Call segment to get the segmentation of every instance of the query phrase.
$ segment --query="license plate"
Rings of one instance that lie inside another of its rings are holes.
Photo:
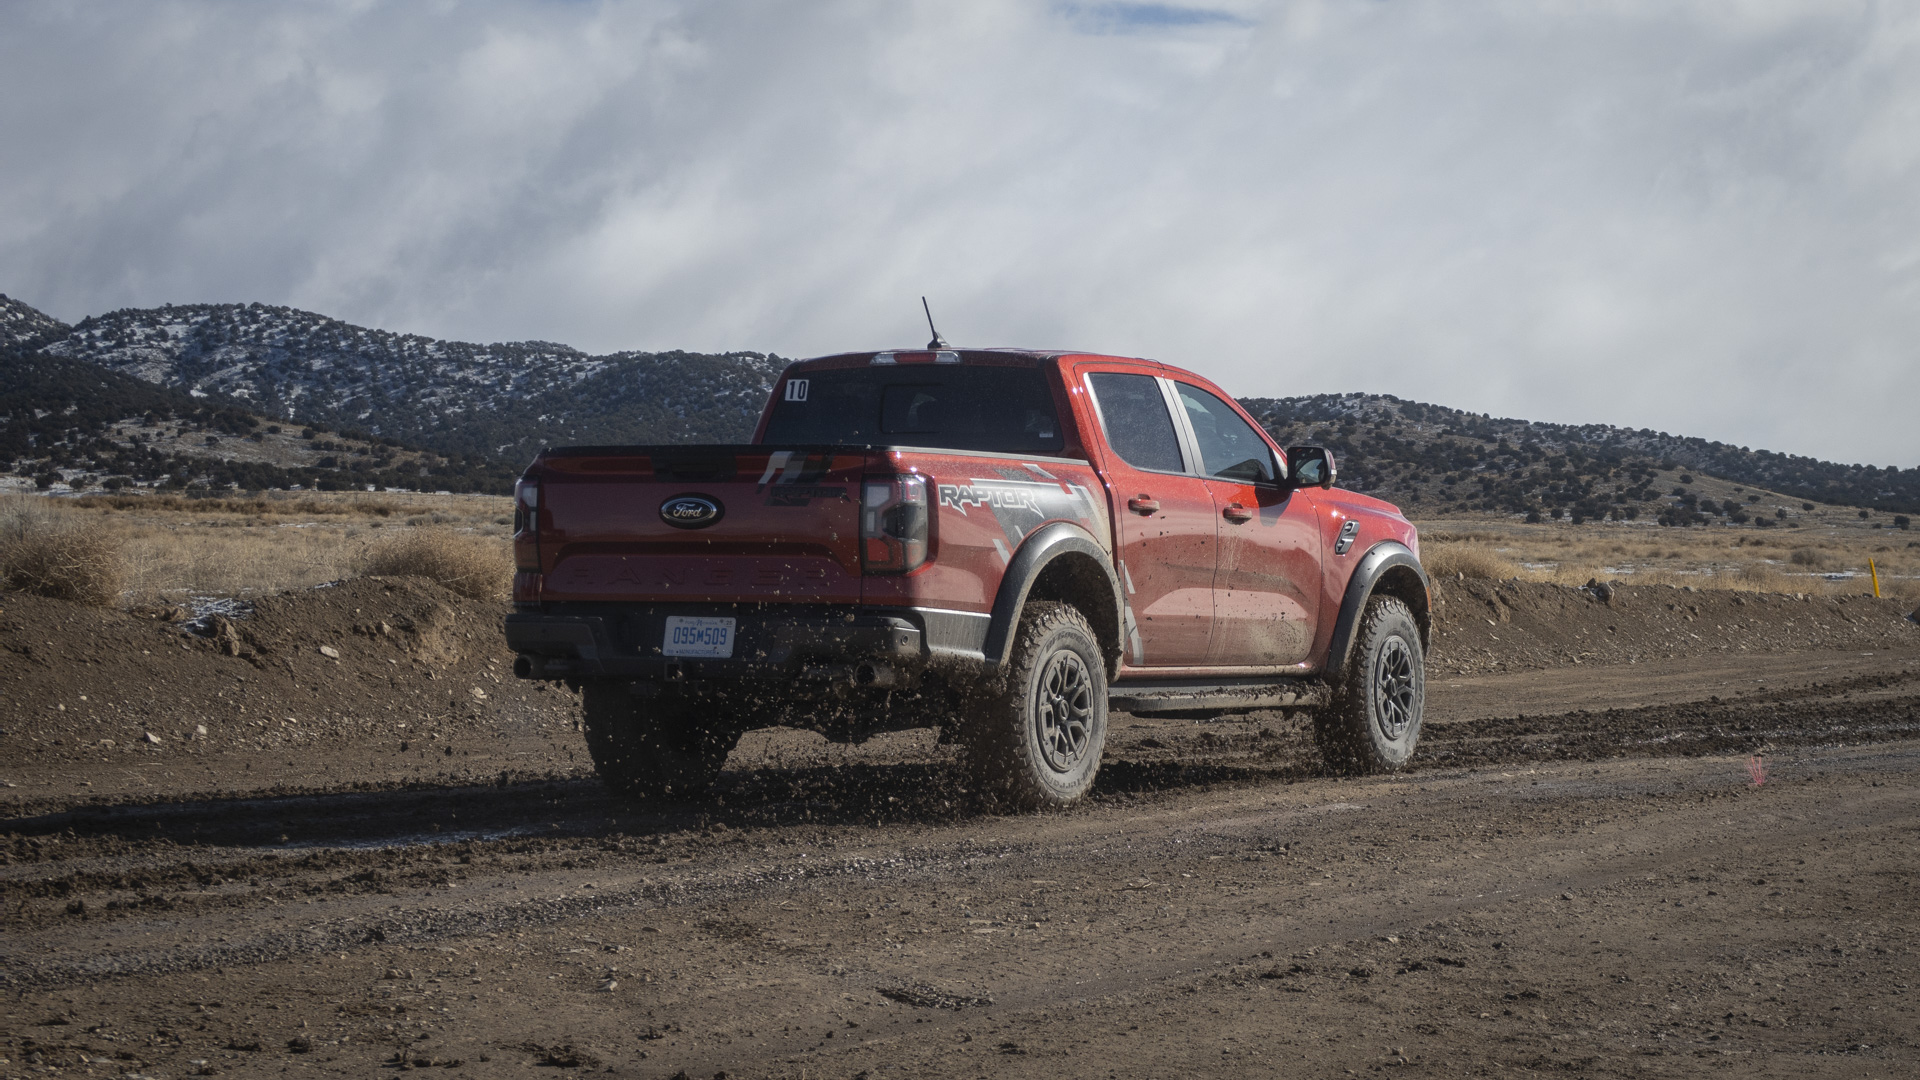
[[[732,618],[668,617],[666,621],[662,654],[671,657],[732,658],[733,653],[734,633],[736,620]]]

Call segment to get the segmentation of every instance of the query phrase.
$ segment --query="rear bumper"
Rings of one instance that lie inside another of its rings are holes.
[[[518,655],[514,669],[521,678],[557,680],[677,681],[695,679],[828,679],[885,687],[910,678],[929,663],[955,654],[948,644],[956,622],[978,622],[978,636],[984,638],[987,616],[909,608],[859,608],[810,605],[645,604],[577,604],[509,614],[504,627],[508,644]],[[725,617],[735,619],[732,658],[664,657],[661,648],[668,616]]]

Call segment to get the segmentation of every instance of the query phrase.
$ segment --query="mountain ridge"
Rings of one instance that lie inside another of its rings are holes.
[[[1657,516],[1687,497],[1675,476],[1696,472],[1791,498],[1904,514],[1920,512],[1920,469],[1850,465],[1660,432],[1598,424],[1574,425],[1501,418],[1378,394],[1346,393],[1277,399],[1243,398],[1240,403],[1284,444],[1310,442],[1328,445],[1339,452],[1343,483],[1352,480],[1358,490],[1417,505],[1424,499],[1450,508],[1521,514],[1553,511],[1600,519],[1630,507]],[[1429,485],[1455,489],[1435,500]]]
[[[595,355],[545,340],[479,344],[371,329],[291,307],[256,304],[203,304],[121,309],[68,324],[0,295],[0,346],[43,359],[35,377],[69,389],[79,375],[48,363],[83,364],[171,392],[164,408],[220,428],[242,412],[362,441],[353,457],[393,463],[402,447],[428,451],[436,458],[405,461],[443,480],[499,490],[542,445],[744,441],[786,361],[774,353],[626,352]],[[1843,464],[1658,432],[1600,424],[1570,425],[1501,418],[1378,394],[1349,393],[1287,398],[1242,398],[1242,404],[1284,443],[1324,442],[1340,455],[1343,484],[1424,511],[1658,520],[1671,524],[1756,520],[1753,508],[1688,494],[1691,470],[1786,497],[1903,513],[1920,510],[1920,469]],[[354,483],[393,483],[399,474],[354,461]],[[1793,512],[1784,504],[1772,507],[1777,521]],[[18,426],[8,452],[22,452]],[[9,399],[20,417],[21,393]]]
[[[31,348],[64,335],[71,329],[68,325],[23,302],[0,293],[0,347]]]
[[[366,328],[300,309],[254,303],[173,305],[149,309],[123,309],[84,319],[38,347],[47,354],[80,360],[191,394],[221,394],[269,418],[357,430],[452,454],[499,456],[517,447],[528,456],[545,443],[600,441],[636,425],[666,441],[728,441],[748,433],[784,361],[761,353],[625,352],[597,355],[549,342],[469,343]]]

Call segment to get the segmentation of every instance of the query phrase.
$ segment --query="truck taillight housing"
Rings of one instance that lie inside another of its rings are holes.
[[[927,479],[917,474],[865,479],[862,489],[861,522],[861,547],[864,572],[872,574],[897,574],[910,572],[927,562],[931,526]]]
[[[521,571],[540,571],[538,516],[540,497],[539,480],[523,478],[516,483],[514,495],[514,544],[517,569]]]

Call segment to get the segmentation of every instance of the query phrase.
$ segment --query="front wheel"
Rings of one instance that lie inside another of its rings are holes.
[[[1389,772],[1404,768],[1412,756],[1419,738],[1424,702],[1424,655],[1417,623],[1403,600],[1378,594],[1369,600],[1345,670],[1338,679],[1332,704],[1316,718],[1315,737],[1327,765],[1336,772],[1354,774]]]
[[[1078,610],[1063,603],[1029,603],[1002,682],[987,694],[980,712],[970,720],[966,735],[968,768],[984,793],[1015,808],[1032,809],[1064,807],[1082,798],[1093,785],[1104,747],[1107,717],[1107,682],[1103,657],[1093,630]]]
[[[719,726],[692,703],[680,700],[636,698],[625,683],[594,683],[582,688],[586,739],[597,773],[614,794],[637,799],[687,798],[705,791],[717,777],[739,734],[732,726]]]

